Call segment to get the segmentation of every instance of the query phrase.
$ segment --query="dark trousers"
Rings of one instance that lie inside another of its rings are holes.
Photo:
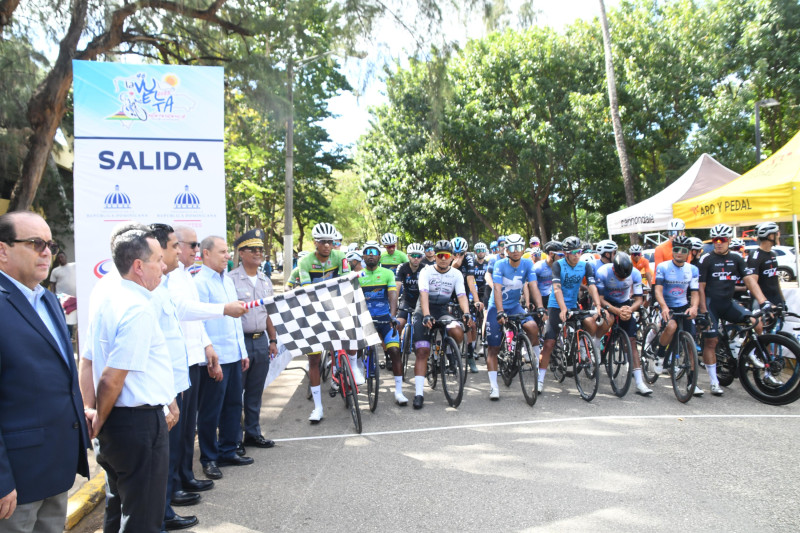
[[[160,532],[164,514],[169,459],[168,434],[164,413],[161,408],[145,410],[115,407],[111,411],[98,437],[98,447],[97,462],[106,472],[107,486],[105,515],[103,533],[115,533],[120,532],[141,533]]]
[[[169,460],[165,510],[164,519],[170,519],[177,516],[171,506],[171,500],[173,492],[180,489],[180,482],[178,474],[178,469],[182,450],[181,445],[181,430],[183,413],[182,410],[182,394],[179,393],[176,397],[177,406],[181,413],[178,421],[169,432],[168,440],[169,446]]]
[[[262,434],[259,422],[264,386],[268,374],[270,362],[269,355],[269,339],[265,334],[257,339],[245,337],[245,344],[250,362],[248,370],[243,373],[244,433],[244,437],[257,437]]]
[[[207,374],[206,366],[194,365],[189,367],[190,388],[183,392],[182,406],[180,418],[180,452],[178,462],[178,473],[180,483],[176,484],[175,490],[181,490],[181,485],[195,480],[193,469],[193,460],[195,439],[197,427],[198,395],[200,387],[201,372]]]
[[[241,362],[222,364],[223,379],[217,383],[204,372],[200,380],[201,387],[199,397],[198,422],[198,433],[201,463],[205,465],[222,457],[229,458],[234,456],[237,445],[241,437],[242,389],[242,377]],[[216,435],[219,428],[219,436]]]

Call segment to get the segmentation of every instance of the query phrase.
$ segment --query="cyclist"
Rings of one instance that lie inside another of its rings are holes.
[[[332,249],[333,243],[338,233],[333,224],[322,222],[315,225],[312,229],[312,238],[314,239],[315,251],[298,260],[298,277],[301,285],[305,285],[335,278],[350,272],[349,266],[345,252]],[[321,400],[320,376],[319,369],[321,352],[308,353],[310,387],[315,406],[309,418],[310,423],[318,423],[323,417],[323,408]],[[364,376],[357,367],[355,353],[349,353],[356,384],[361,384],[365,382]]]
[[[435,246],[433,242],[429,240],[425,240],[423,244],[424,252],[425,256],[421,262],[421,266],[436,265],[435,256]]]
[[[493,256],[494,256],[499,253],[499,248],[498,244],[496,240],[492,240],[489,246],[489,247],[491,254],[489,257],[490,261]]]
[[[785,299],[779,284],[777,256],[772,250],[773,246],[779,245],[780,239],[780,231],[778,225],[773,222],[765,222],[756,226],[756,233],[759,243],[759,248],[751,252],[747,260],[747,265],[757,277],[757,282],[764,296],[775,306],[785,309]]]
[[[683,220],[678,218],[673,218],[668,223],[667,231],[668,233],[668,240],[657,246],[654,253],[654,259],[655,267],[657,267],[661,262],[668,261],[672,258],[672,247],[674,238],[679,235],[684,236],[685,234],[685,224]]]
[[[464,278],[469,300],[471,300],[477,311],[479,311],[483,308],[483,304],[481,303],[475,280],[475,270],[473,257],[467,253],[468,247],[467,241],[461,237],[456,237],[451,242],[453,248],[454,258],[451,266],[460,270]],[[473,324],[467,333],[467,361],[471,373],[477,373],[478,371],[474,357],[477,334],[473,319]],[[454,295],[451,301],[453,305],[458,305],[457,297]]]
[[[413,243],[408,246],[406,251],[409,258],[409,262],[403,264],[399,267],[395,276],[396,285],[398,290],[402,290],[402,298],[398,309],[413,309],[416,307],[419,295],[418,278],[423,258],[424,250],[423,246],[418,243]],[[400,310],[397,312],[398,331],[402,331],[407,322],[409,312]]]
[[[596,250],[600,257],[593,262],[592,265],[595,275],[600,267],[605,264],[611,264],[613,261],[618,249],[618,245],[613,240],[607,239],[597,243]]]
[[[346,252],[346,258],[350,266],[351,271],[356,272],[360,272],[363,268],[363,257],[361,251],[356,250]]]
[[[488,270],[489,262],[486,257],[488,249],[485,243],[479,242],[474,245],[475,258],[474,256],[475,282],[482,303],[485,309],[488,304],[488,300],[490,292],[490,288],[486,281],[485,275]]]
[[[544,245],[545,259],[534,264],[534,271],[537,281],[537,285],[543,301],[550,296],[552,289],[552,278],[553,280],[552,266],[554,262],[564,257],[563,248],[560,242],[556,241],[549,241]]]
[[[642,277],[642,282],[644,287],[652,287],[654,279],[653,273],[651,272],[649,260],[643,255],[643,249],[641,245],[635,244],[630,247],[629,250],[630,257],[634,268],[639,271]]]
[[[641,363],[636,341],[637,322],[631,315],[641,307],[643,301],[642,278],[639,271],[634,268],[630,256],[624,252],[619,252],[615,255],[613,263],[604,265],[599,268],[596,275],[596,285],[603,308],[609,311],[619,322],[620,326],[630,339],[633,363],[633,373],[636,383],[637,393],[645,396],[651,394],[652,390],[645,384],[642,376]],[[598,328],[597,337],[602,338],[611,328],[613,322],[609,321]],[[598,350],[602,347],[598,344]]]
[[[543,312],[542,299],[537,286],[533,262],[529,259],[523,259],[524,239],[519,234],[512,234],[507,237],[506,248],[507,257],[496,262],[493,270],[494,296],[490,301],[486,319],[487,327],[486,334],[488,346],[486,361],[491,389],[488,397],[492,400],[499,400],[499,388],[497,383],[498,359],[503,332],[503,326],[509,314],[523,314],[530,304],[527,294],[532,295],[535,304]],[[539,329],[532,317],[526,316],[521,321],[526,334],[532,342],[535,357],[540,355],[539,340]],[[524,309],[520,302],[522,288],[527,285],[529,291],[526,295]]]
[[[399,265],[408,262],[408,258],[405,253],[400,250],[397,250],[397,236],[392,233],[387,233],[382,236],[381,242],[387,251],[381,255],[381,266],[388,268],[395,274]]]
[[[413,402],[414,409],[421,409],[424,403],[423,390],[428,359],[430,352],[430,340],[424,330],[432,328],[434,321],[444,319],[452,320],[447,327],[448,334],[460,345],[463,339],[464,326],[449,315],[448,308],[452,293],[456,294],[462,314],[461,319],[467,327],[471,320],[463,277],[459,270],[451,267],[452,246],[449,240],[440,240],[435,244],[436,264],[427,266],[421,270],[418,280],[420,294],[413,318],[414,322],[415,370],[415,394]]]
[[[300,286],[299,270],[296,266],[290,273],[289,278],[287,281],[287,288],[292,289]],[[298,261],[300,260],[310,253],[307,251],[302,251],[298,253]]]
[[[600,315],[607,319],[607,314],[602,308],[595,283],[594,272],[590,264],[579,260],[582,250],[580,241],[577,237],[571,236],[563,241],[562,245],[565,253],[565,257],[554,262],[552,266],[552,291],[548,300],[548,319],[545,331],[544,343],[541,355],[538,384],[540,393],[543,389],[545,374],[561,325],[567,318],[568,311],[576,309],[578,293],[581,286],[581,281],[585,276],[588,286],[589,293],[594,304]],[[587,317],[583,322],[583,327],[590,335],[594,335],[597,329],[597,322],[591,317]]]
[[[387,268],[379,266],[381,250],[377,242],[368,240],[362,251],[366,265],[358,280],[365,297],[368,310],[374,321],[375,327],[382,340],[384,352],[388,355],[391,360],[395,384],[395,399],[397,404],[401,406],[407,405],[408,401],[402,392],[402,359],[399,348],[399,334],[396,328],[397,300],[398,289],[395,283],[395,274]]]
[[[733,323],[738,323],[748,318],[755,324],[756,319],[733,299],[736,281],[743,278],[746,286],[763,311],[768,314],[771,310],[771,305],[762,292],[757,282],[757,277],[738,254],[729,253],[728,247],[733,234],[733,228],[725,224],[718,224],[711,229],[710,234],[714,248],[712,252],[703,256],[699,270],[700,309],[703,313],[708,312],[709,328],[703,333],[704,339],[703,359],[709,374],[712,395],[722,395],[723,391],[716,376],[716,359],[715,350],[718,343],[718,332],[719,320],[723,319]],[[753,351],[748,354],[754,366],[761,368],[765,366]],[[756,327],[756,332],[761,333],[760,322]]]
[[[703,241],[696,237],[690,237],[689,239],[691,243],[691,249],[690,256],[688,260],[693,266],[699,267],[700,263],[700,259],[703,254]]]
[[[335,250],[341,250],[343,236],[337,229],[335,236],[335,240],[334,238],[332,249]]]
[[[661,373],[664,369],[662,363],[667,346],[672,339],[677,328],[677,319],[670,317],[670,311],[680,313],[687,312],[689,316],[683,318],[683,329],[695,337],[695,325],[693,320],[697,315],[700,300],[699,285],[699,272],[696,266],[687,263],[691,247],[691,242],[689,238],[683,235],[676,235],[672,242],[672,260],[660,263],[656,270],[655,297],[659,304],[663,320],[666,327],[657,341],[658,345],[654,369],[656,373]],[[696,385],[693,395],[700,396],[705,392]],[[652,342],[652,338],[645,341]]]

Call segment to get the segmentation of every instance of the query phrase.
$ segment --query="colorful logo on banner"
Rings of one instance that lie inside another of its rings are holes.
[[[120,102],[120,109],[106,120],[122,121],[126,126],[135,121],[160,120],[183,120],[196,104],[188,96],[177,92],[181,80],[175,73],[166,73],[159,79],[142,71],[131,76],[113,78],[114,90]]]
[[[112,261],[111,259],[106,259],[99,262],[95,265],[93,270],[94,274],[97,278],[101,278],[110,272]]]

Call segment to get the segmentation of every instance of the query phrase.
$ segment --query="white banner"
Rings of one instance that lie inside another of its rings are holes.
[[[82,334],[88,325],[89,296],[97,281],[113,269],[110,251],[110,232],[120,222],[134,221],[146,224],[157,222],[195,227],[199,239],[212,234],[226,236],[224,149],[224,98],[223,68],[124,64],[74,61],[75,143],[74,188],[75,228],[79,330]]]

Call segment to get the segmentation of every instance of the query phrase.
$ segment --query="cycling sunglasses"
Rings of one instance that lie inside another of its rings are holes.
[[[380,250],[373,248],[369,248],[365,250],[364,249],[363,254],[369,256],[377,256],[381,255],[381,254]]]
[[[565,253],[563,252],[554,252],[556,257],[561,258],[563,258],[565,255]]]
[[[520,252],[524,250],[524,246],[522,245],[511,245],[506,248],[508,252]]]
[[[441,252],[436,254],[436,258],[439,259],[449,260],[452,256],[452,254],[445,252]]]
[[[684,254],[689,253],[689,248],[683,247],[673,247],[673,253]]]
[[[423,254],[415,253],[411,254],[409,254],[408,257],[411,258],[419,259],[423,257]]]
[[[639,257],[643,254],[639,253],[630,253],[631,257]]]
[[[426,253],[427,252],[431,252],[435,250],[435,248],[433,247],[427,247],[429,248],[425,248]]]
[[[729,238],[727,237],[716,237],[711,239],[713,244],[725,243],[729,242]]]
[[[573,255],[578,255],[582,253],[584,251],[581,249],[577,249],[575,250],[567,251],[566,253]]]

